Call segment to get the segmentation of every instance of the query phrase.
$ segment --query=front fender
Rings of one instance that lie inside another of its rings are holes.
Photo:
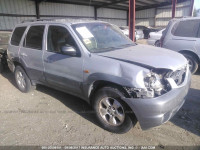
[[[108,83],[118,85],[122,87],[124,86],[128,87],[132,87],[133,86],[131,82],[128,79],[112,75],[100,73],[96,73],[89,75],[86,81],[86,82],[83,83],[83,91],[86,98],[89,99],[90,96],[93,89],[93,87],[94,83],[99,82],[110,82]]]

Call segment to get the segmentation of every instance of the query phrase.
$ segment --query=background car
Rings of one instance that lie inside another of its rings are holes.
[[[165,29],[165,28],[156,32],[150,32],[149,36],[148,41],[147,41],[149,45],[153,45],[157,47],[160,47],[160,39],[162,35],[162,33]]]
[[[6,31],[0,31],[0,73],[5,69],[7,68],[6,52],[6,51],[8,44],[9,39],[12,32]]]
[[[155,29],[153,28],[140,25],[135,26],[135,29],[140,30],[142,30],[144,35],[144,39],[148,39],[150,31],[151,32],[155,32],[159,30],[160,29]]]
[[[143,31],[138,29],[135,29],[135,40],[143,39],[144,37]],[[123,26],[119,27],[126,36],[129,36],[129,27],[127,26]]]
[[[176,51],[182,54],[187,58],[190,68],[191,72],[194,73],[196,72],[200,63],[200,17],[190,17],[188,18],[174,19],[170,21],[166,29],[166,30],[163,31],[163,34],[161,38],[161,46],[165,48],[170,49],[174,51]]]
[[[119,27],[123,33],[127,36],[129,36],[129,27],[127,26],[121,26]]]

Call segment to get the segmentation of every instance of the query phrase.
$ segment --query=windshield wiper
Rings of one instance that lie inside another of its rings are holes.
[[[118,49],[123,49],[120,47],[106,47],[108,48],[103,48],[99,49],[101,48],[97,49],[98,48],[92,49],[93,53],[97,53],[106,52]]]
[[[135,46],[136,45],[132,43],[130,44],[125,44],[120,46],[120,48],[122,48],[131,46]]]
[[[90,51],[93,51],[93,53],[101,53],[110,51],[119,49],[123,49],[123,48],[131,46],[135,46],[137,44],[131,43],[129,44],[125,44],[117,47],[113,47],[101,48],[95,48]]]

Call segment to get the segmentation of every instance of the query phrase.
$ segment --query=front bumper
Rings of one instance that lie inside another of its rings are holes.
[[[191,74],[189,70],[188,73],[185,79],[181,86],[173,88],[167,93],[161,96],[154,98],[141,99],[131,98],[124,98],[123,100],[130,106],[132,110],[135,114],[139,122],[142,129],[145,130],[153,127],[158,126],[166,122],[171,119],[182,106],[185,102],[185,98],[189,90],[191,82]]]

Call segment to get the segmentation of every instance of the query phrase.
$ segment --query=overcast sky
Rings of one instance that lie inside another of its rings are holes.
[[[200,9],[200,0],[195,0],[194,5],[195,8]]]

